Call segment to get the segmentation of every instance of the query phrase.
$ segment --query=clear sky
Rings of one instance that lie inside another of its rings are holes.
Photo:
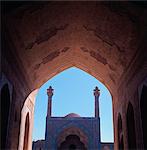
[[[94,98],[93,91],[96,85],[97,86],[98,86],[100,90],[101,94],[100,95],[100,119],[101,141],[104,142],[113,142],[114,139],[113,134],[113,128],[112,107],[112,100],[111,95],[107,88],[100,82],[97,79],[83,71],[74,67],[73,67],[66,70],[55,76],[49,80],[40,88],[36,98],[35,109],[34,121],[33,138],[34,141],[45,138],[45,128],[47,109],[47,102],[48,98],[46,92],[47,88],[51,85],[54,90],[54,94],[52,98],[52,116],[55,116],[62,117],[70,113],[76,113],[83,117],[94,117]]]

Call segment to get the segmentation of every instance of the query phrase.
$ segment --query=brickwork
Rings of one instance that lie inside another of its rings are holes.
[[[24,2],[20,5],[15,5],[2,2],[2,33],[1,73],[0,80],[1,90],[5,79],[4,80],[3,76],[8,80],[13,90],[9,92],[12,94],[10,114],[8,115],[10,122],[7,129],[8,138],[6,143],[6,149],[18,149],[22,142],[19,137],[24,138],[22,134],[25,127],[21,128],[22,112],[29,95],[35,90],[39,89],[47,80],[66,69],[74,66],[79,68],[90,74],[103,83],[108,89],[112,95],[114,132],[114,149],[118,150],[118,130],[117,125],[118,115],[120,112],[122,119],[122,130],[124,138],[124,149],[128,150],[128,136],[126,118],[128,103],[131,102],[134,110],[134,114],[136,138],[136,143],[137,149],[142,149],[144,145],[143,139],[140,104],[140,93],[138,89],[146,79],[147,75],[147,36],[146,2],[141,2],[138,6],[136,2],[46,2],[35,5],[31,3],[29,5]],[[31,110],[34,106],[29,102],[28,106]],[[33,122],[33,114],[30,118],[30,122]],[[29,139],[31,139],[31,133]]]

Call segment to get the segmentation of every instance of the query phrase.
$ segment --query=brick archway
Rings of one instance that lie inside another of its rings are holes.
[[[28,5],[22,4],[20,9],[14,6],[8,10],[9,6],[1,12],[3,16],[2,31],[2,72],[4,72],[12,82],[16,94],[14,98],[14,102],[18,103],[19,110],[23,108],[24,103],[29,94],[55,75],[68,68],[74,66],[79,68],[90,74],[103,83],[109,90],[112,96],[113,103],[114,129],[115,137],[117,137],[117,115],[120,110],[125,110],[127,102],[126,97],[130,97],[134,103],[138,103],[134,99],[134,92],[138,87],[146,75],[146,33],[146,11],[143,6],[138,6],[133,2],[127,2],[123,3],[119,2],[117,4],[101,2],[75,2],[58,2],[60,3],[50,2],[49,3],[39,4],[41,6],[35,8],[33,4]],[[16,140],[19,136],[19,121],[16,123],[17,127],[16,129],[15,125],[12,121],[10,136],[10,141],[13,141],[13,134],[16,134]],[[11,142],[10,149],[17,149],[17,139],[15,142]],[[139,127],[139,122],[135,122],[138,129]],[[137,138],[140,139],[140,134],[135,138]],[[125,120],[123,116],[121,120]],[[126,138],[124,133],[124,135],[124,141]],[[13,114],[11,118],[13,121]],[[18,120],[21,120],[20,116]]]

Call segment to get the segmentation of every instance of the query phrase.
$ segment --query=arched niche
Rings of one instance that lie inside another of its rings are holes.
[[[5,149],[6,147],[7,134],[9,119],[10,103],[10,94],[8,84],[5,84],[1,89],[1,130],[2,128],[1,133],[1,149]]]
[[[86,134],[80,129],[76,127],[73,126],[71,127],[66,128],[62,131],[61,131],[57,138],[57,146],[60,150],[60,146],[63,145],[61,144],[67,140],[66,138],[71,135],[76,135],[79,139],[80,142],[83,143],[85,148],[89,147],[88,146],[88,138]]]
[[[147,149],[147,115],[146,117],[147,111],[147,85],[143,85],[141,94],[140,105],[141,115],[142,127],[143,139],[144,149]]]
[[[0,91],[1,105],[0,109],[1,115],[1,130],[2,128],[1,133],[1,149],[6,149],[8,146],[7,141],[8,143],[7,139],[9,128],[9,124],[10,116],[11,108],[12,96],[13,88],[10,82],[4,74],[5,73],[2,73],[0,83]]]
[[[129,150],[136,149],[136,136],[135,123],[134,114],[134,110],[132,104],[129,102],[127,109],[126,119],[127,125],[127,132],[128,136],[127,134],[128,140],[128,148]]]
[[[87,150],[83,142],[81,142],[79,136],[72,134],[74,135],[70,134],[72,135],[68,135],[65,140],[65,141],[62,142],[58,148],[58,150],[66,150],[64,149],[73,150],[79,149],[83,150]]]
[[[34,114],[34,108],[36,95],[38,91],[38,90],[39,89],[35,90],[29,94],[29,95],[26,99],[21,111],[21,121],[20,126],[19,141],[18,150],[26,150],[26,147],[24,147],[24,142],[26,143],[25,139],[26,140],[27,139],[28,143],[27,141],[28,147],[27,145],[27,150],[31,150],[32,148],[32,132],[33,128]],[[28,128],[28,123],[29,125],[29,131]],[[26,134],[26,130],[28,131]],[[28,115],[30,117],[27,117]],[[28,138],[24,138],[26,137]],[[26,119],[27,118],[27,121]],[[27,136],[26,135],[27,133]]]

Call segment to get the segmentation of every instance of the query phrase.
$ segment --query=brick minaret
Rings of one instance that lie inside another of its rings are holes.
[[[100,91],[97,86],[96,86],[94,90],[95,102],[95,117],[98,118],[99,118],[99,101]]]
[[[48,101],[48,104],[47,117],[51,117],[52,104],[52,100],[53,92],[54,89],[52,89],[51,85],[48,90],[47,88]]]

